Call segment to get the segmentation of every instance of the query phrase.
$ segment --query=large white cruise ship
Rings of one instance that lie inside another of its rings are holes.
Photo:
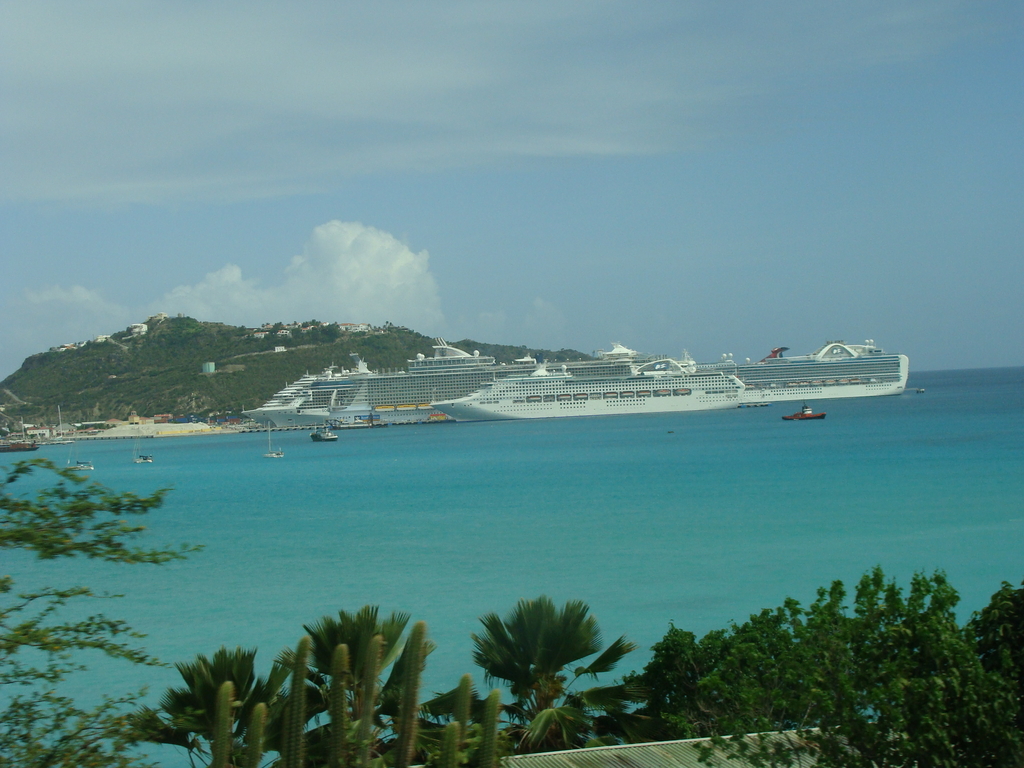
[[[721,370],[700,370],[691,362],[663,358],[640,364],[631,363],[625,375],[574,376],[565,365],[553,373],[543,363],[530,374],[511,376],[487,383],[468,397],[435,403],[434,407],[458,421],[571,417],[644,413],[661,413],[736,408],[744,386],[736,377]]]
[[[700,368],[717,368],[734,373],[746,386],[741,398],[742,403],[848,398],[901,394],[905,390],[909,368],[908,356],[901,354],[887,353],[870,339],[863,344],[847,344],[842,341],[829,341],[811,354],[784,358],[787,347],[776,348],[761,361],[736,364],[727,360]]]
[[[536,362],[533,358],[525,358],[511,365],[498,365],[493,357],[471,354],[451,346],[441,338],[435,340],[433,358],[419,354],[409,362],[408,370],[379,372],[371,371],[357,355],[352,355],[357,366],[352,370],[336,370],[332,367],[317,375],[308,374],[280,391],[265,404],[243,414],[257,421],[279,427],[319,425],[329,421],[348,422],[367,418],[371,413],[383,421],[421,421],[436,412],[431,408],[431,401],[463,396],[496,377],[531,370]]]
[[[354,370],[325,369],[321,374],[308,374],[281,390],[262,406],[243,413],[256,421],[279,427],[319,425],[329,421],[342,423],[365,420],[371,416],[383,422],[411,422],[428,420],[433,416],[445,417],[431,403],[459,398],[474,392],[485,383],[516,375],[527,375],[536,368],[537,360],[526,356],[509,364],[497,363],[493,357],[463,351],[438,338],[433,346],[434,354],[431,358],[420,354],[408,362],[408,370],[373,372],[355,355],[356,366]],[[628,375],[633,364],[653,359],[616,343],[610,352],[599,352],[596,360],[569,362],[565,364],[569,373],[576,376]]]
[[[374,417],[386,422],[423,421],[443,413],[432,405],[466,397],[488,383],[515,376],[530,376],[538,361],[528,356],[507,364],[498,364],[493,357],[468,353],[436,338],[433,357],[421,355],[409,361],[408,370],[374,372],[354,354],[356,365],[352,370],[325,369],[321,374],[308,374],[282,389],[261,407],[243,413],[257,421],[279,427],[319,425],[327,421],[350,422]],[[811,355],[783,358],[784,348],[778,348],[760,362],[737,364],[730,359],[709,364],[696,364],[695,371],[733,375],[747,386],[739,396],[740,403],[900,394],[906,386],[908,363],[906,355],[887,354],[868,340],[863,346],[830,341]],[[634,368],[668,358],[641,354],[616,343],[610,352],[598,352],[596,360],[567,362],[565,371],[577,380],[632,375]],[[673,361],[685,370],[695,365],[684,352],[682,359]],[[614,406],[614,412],[629,412],[625,406]]]

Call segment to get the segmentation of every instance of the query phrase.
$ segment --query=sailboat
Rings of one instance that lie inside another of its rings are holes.
[[[137,464],[146,463],[153,463],[153,456],[149,454],[144,454],[140,453],[140,446],[141,436],[139,433],[136,437],[133,449],[133,462]]]
[[[284,451],[280,449],[274,449],[271,442],[270,424],[268,420],[267,427],[268,451],[262,455],[268,458],[284,458]]]
[[[58,414],[57,436],[46,442],[49,444],[54,444],[59,445],[68,444],[72,444],[74,441],[65,437],[63,431],[63,425],[60,407],[60,405],[57,406]]]
[[[66,468],[73,471],[90,471],[95,469],[91,461],[85,460],[77,460],[77,445],[72,441],[72,446],[69,450],[69,456],[67,461]],[[76,459],[73,463],[71,459]]]

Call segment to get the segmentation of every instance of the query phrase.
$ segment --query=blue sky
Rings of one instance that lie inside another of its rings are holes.
[[[242,325],[306,319],[405,324],[429,335],[590,351],[618,341],[646,352],[759,358],[776,345],[807,353],[827,339],[873,340],[910,356],[912,370],[1024,365],[1024,161],[1024,6],[1017,3],[942,2],[764,3],[468,2],[366,3],[14,2],[0,4],[0,375],[15,371],[26,356],[59,344],[113,332],[159,311]]]

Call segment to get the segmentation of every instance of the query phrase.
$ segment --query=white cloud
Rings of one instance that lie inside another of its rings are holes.
[[[202,319],[248,324],[264,321],[312,319],[381,323],[386,320],[420,329],[434,329],[444,321],[436,282],[429,268],[428,251],[414,252],[388,232],[358,223],[334,220],[314,229],[301,255],[294,256],[277,284],[261,288],[254,280],[244,279],[240,267],[231,264],[209,274],[197,284],[176,287],[151,307],[154,311],[179,312]]]
[[[243,276],[242,267],[230,263],[194,284],[178,286],[156,301],[147,304],[144,296],[133,306],[106,299],[100,292],[77,285],[66,287],[55,285],[26,290],[4,307],[6,342],[0,361],[3,367],[13,370],[25,356],[65,343],[85,340],[118,331],[157,312],[182,313],[203,320],[250,326],[264,322],[314,319],[381,324],[387,320],[428,333],[442,332],[444,321],[436,282],[430,270],[428,251],[415,252],[388,232],[354,222],[331,221],[314,229],[301,255],[282,265],[279,281],[265,285]]]
[[[803,2],[740,5],[673,2],[645,4],[540,0],[505,5],[449,2],[291,5],[257,0],[248,4],[16,1],[0,4],[0,89],[5,95],[0,131],[0,200],[71,199],[114,202],[249,198],[325,189],[345,176],[382,170],[462,166],[527,157],[628,154],[674,151],[703,143],[726,122],[736,131],[736,108],[843,73],[925,56],[983,23],[966,4],[917,0],[828,5]]]

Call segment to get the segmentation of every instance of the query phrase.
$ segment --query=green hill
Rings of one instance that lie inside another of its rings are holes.
[[[360,355],[372,370],[403,369],[418,352],[431,357],[433,339],[408,329],[390,325],[367,332],[349,332],[334,324],[323,324],[314,320],[287,328],[280,324],[267,328],[266,336],[258,339],[249,329],[182,317],[147,320],[147,333],[138,336],[126,331],[76,347],[55,349],[28,357],[19,370],[0,383],[0,426],[13,428],[22,423],[56,423],[58,404],[65,421],[92,421],[110,418],[126,419],[133,410],[142,416],[163,413],[209,415],[235,414],[262,404],[285,385],[307,372],[319,371],[332,364],[351,368],[350,352]],[[550,351],[518,346],[486,344],[466,339],[452,343],[468,351],[477,350],[504,363],[532,352],[554,362],[590,357],[575,350]],[[215,373],[202,373],[203,363],[215,363]],[[278,335],[279,330],[289,330],[290,336]]]

